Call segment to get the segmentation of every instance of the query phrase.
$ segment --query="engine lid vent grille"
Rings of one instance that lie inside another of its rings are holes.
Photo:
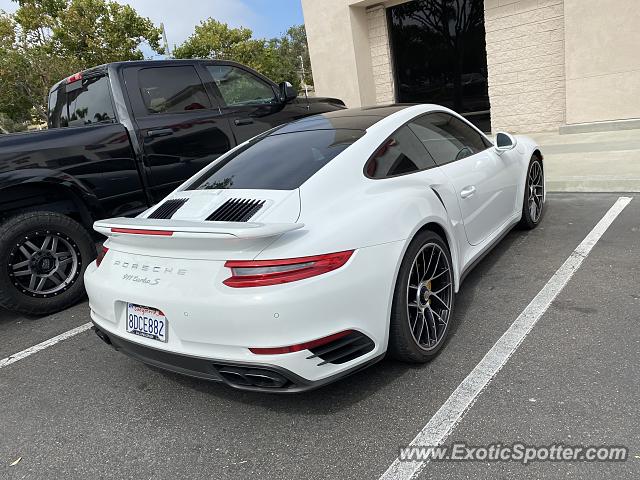
[[[359,357],[373,350],[375,345],[372,339],[360,332],[354,331],[346,336],[324,345],[309,349],[314,354],[306,358],[309,359],[318,358],[324,360],[317,365],[319,366],[329,363],[334,364],[342,364]]]
[[[211,214],[206,220],[209,221],[245,222],[246,222],[260,210],[265,203],[265,200],[241,199],[234,198],[228,200]]]
[[[169,219],[187,202],[188,198],[181,198],[179,199],[171,199],[165,202],[153,211],[148,217],[154,219]]]

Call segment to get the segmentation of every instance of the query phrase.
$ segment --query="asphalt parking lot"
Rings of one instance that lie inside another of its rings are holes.
[[[512,231],[466,279],[457,298],[452,336],[442,354],[429,365],[411,366],[387,360],[328,387],[298,395],[273,395],[243,392],[147,367],[108,348],[88,330],[0,369],[0,478],[315,478],[379,478],[396,459],[399,446],[407,446],[525,308],[618,198],[617,194],[549,194],[545,219],[536,231]],[[503,443],[628,446],[629,458],[625,463],[539,462],[524,466],[514,462],[429,462],[417,475],[422,478],[640,478],[640,424],[638,420],[640,359],[640,197],[636,196],[609,227],[571,279],[511,357],[443,443],[462,441],[472,445]],[[41,318],[25,318],[0,309],[0,360],[89,321],[86,302],[57,315]]]

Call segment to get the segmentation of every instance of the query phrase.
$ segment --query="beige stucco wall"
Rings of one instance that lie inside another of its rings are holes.
[[[383,6],[379,0],[301,0],[307,33],[316,95],[342,98],[349,107],[387,103],[394,102],[394,91],[392,67],[386,17],[384,7],[404,2],[404,0],[387,1]]]
[[[369,31],[365,7],[350,7],[348,0],[302,0],[303,11],[308,39],[311,63],[313,71],[315,93],[319,96],[331,96],[341,98],[349,107],[374,104],[376,96],[372,70],[369,41]]]
[[[556,130],[565,122],[564,19],[563,0],[485,0],[485,20],[489,92],[491,108],[492,131],[505,130],[516,133],[537,131]]]
[[[640,0],[565,0],[564,7],[566,46],[566,90],[567,124],[640,118]]]

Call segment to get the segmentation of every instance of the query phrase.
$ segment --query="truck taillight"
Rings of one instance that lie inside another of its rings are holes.
[[[282,284],[300,280],[326,273],[339,268],[347,262],[353,253],[352,250],[321,255],[290,259],[245,261],[227,261],[224,266],[231,269],[233,275],[222,282],[227,286],[235,288],[255,287]]]
[[[71,76],[69,76],[66,80],[66,84],[70,84],[80,80],[82,80],[82,74],[83,73],[79,72],[75,74]]]
[[[102,261],[107,253],[109,249],[106,247],[102,247],[102,248],[98,255],[96,259],[96,265],[99,267]]]

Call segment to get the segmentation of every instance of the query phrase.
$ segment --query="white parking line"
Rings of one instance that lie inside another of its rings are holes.
[[[597,242],[616,218],[631,201],[631,197],[619,197],[612,207],[558,269],[536,296],[451,395],[412,441],[410,446],[440,446],[484,389],[505,364],[557,296],[563,289]],[[379,479],[382,480],[408,480],[414,478],[424,466],[424,461],[401,461],[397,458]]]
[[[10,356],[0,360],[0,369],[47,348],[87,330],[92,326],[91,321],[47,340]]]

